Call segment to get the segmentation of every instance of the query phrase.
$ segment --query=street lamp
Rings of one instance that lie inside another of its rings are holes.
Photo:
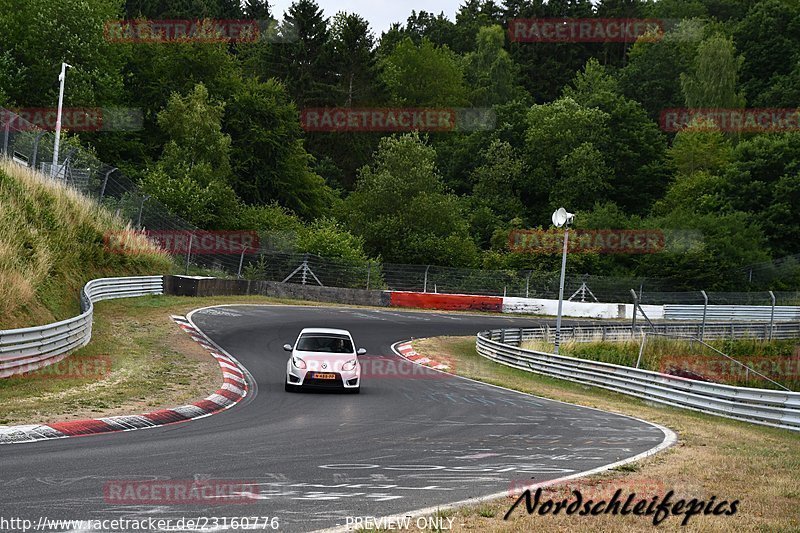
[[[558,228],[564,227],[565,228],[560,281],[559,297],[554,350],[554,354],[559,354],[560,339],[562,316],[562,311],[565,281],[565,274],[568,244],[569,225],[573,223],[575,215],[566,211],[563,207],[553,213],[552,218],[553,224]]]
[[[58,163],[60,136],[62,120],[63,99],[65,86],[66,68],[72,68],[69,64],[62,62],[61,71],[59,78],[60,86],[57,117],[54,147],[53,161],[51,166],[51,170],[50,174],[52,178],[56,178],[56,170]]]

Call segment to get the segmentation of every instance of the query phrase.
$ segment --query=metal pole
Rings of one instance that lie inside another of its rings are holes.
[[[62,61],[61,71],[59,78],[60,84],[58,105],[54,147],[53,159],[51,169],[51,177],[55,178],[56,167],[58,166],[58,160],[60,140],[60,136],[62,121],[62,117],[63,101],[65,86],[66,68],[71,66]]]
[[[370,281],[371,267],[371,263],[368,263],[367,268],[367,284],[366,289],[369,290],[370,286]]]
[[[641,343],[638,357],[637,361],[636,366],[635,368],[639,369],[640,367],[641,362],[645,345],[646,343],[646,334],[643,330],[642,333],[642,343]]]
[[[426,268],[424,276],[424,283],[423,292],[426,293],[427,293],[427,289],[428,273],[430,266],[431,265],[427,265]]]
[[[631,336],[633,336],[636,325],[637,319],[638,301],[638,297],[635,290],[631,289],[631,293],[634,302],[633,307],[633,314],[631,328]]]
[[[700,334],[699,338],[702,342],[703,338],[706,321],[708,302],[708,298],[707,293],[703,290],[700,291],[704,299],[704,304],[703,315]]]
[[[242,270],[244,257],[245,253],[244,249],[241,254],[240,259],[237,276],[237,279],[241,279]]]
[[[188,249],[187,251],[186,262],[185,274],[188,275],[190,258],[192,248],[193,240],[193,233],[190,232],[190,237]]]
[[[568,227],[565,227],[564,241],[562,257],[562,264],[560,281],[559,298],[554,348],[554,352],[557,356],[559,354],[562,314],[565,279],[565,274],[568,245],[568,237],[569,231]]]
[[[7,120],[5,124],[4,131],[3,153],[6,157],[8,154],[8,148],[10,133],[10,120]]]
[[[528,298],[529,296],[529,283],[531,275],[532,275],[532,271],[531,270],[526,278],[526,296],[524,297]]]
[[[116,167],[108,171],[105,175],[104,179],[99,196],[99,200],[102,200],[106,189],[107,184],[110,174],[118,170]]]
[[[776,302],[776,298],[773,291],[770,290],[769,293],[771,297],[772,302],[771,313],[770,323],[769,340],[772,341],[774,324],[774,318]]]
[[[36,169],[37,160],[38,154],[39,144],[42,137],[46,132],[41,130],[34,138],[33,151],[32,158],[30,164],[30,168]]]
[[[137,226],[140,230],[142,227],[142,223],[141,225],[142,220],[143,206],[148,197],[147,195],[143,195],[140,205],[140,210],[139,208]]]

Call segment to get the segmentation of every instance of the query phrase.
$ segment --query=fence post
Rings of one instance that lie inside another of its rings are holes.
[[[638,303],[638,297],[635,290],[631,289],[631,293],[634,301],[633,306],[632,320],[631,329],[631,337],[635,336],[634,335],[634,331],[636,326],[637,319]]]
[[[8,148],[10,132],[10,120],[6,120],[4,128],[3,154],[6,156],[8,155]]]
[[[371,262],[368,262],[367,269],[367,283],[366,290],[369,290],[370,288],[370,284],[371,266]]]
[[[773,291],[770,290],[769,293],[771,297],[772,303],[771,311],[770,326],[769,337],[769,341],[772,341],[774,325],[774,318],[776,302],[776,298]]]
[[[636,367],[638,370],[640,367],[641,362],[645,345],[646,343],[646,334],[643,330],[642,333],[642,343],[641,341]]]
[[[116,167],[106,172],[100,192],[99,196],[99,200],[102,201],[107,184],[110,174],[118,170]]]
[[[192,248],[193,240],[193,234],[194,233],[190,232],[189,246],[188,247],[186,258],[185,275],[188,275],[190,258]]]
[[[526,290],[525,297],[528,298],[529,298],[529,286],[530,278],[532,275],[532,271],[529,271],[529,273],[527,277],[526,278]]]
[[[33,150],[30,165],[31,168],[36,169],[37,160],[38,154],[39,144],[42,137],[45,133],[43,130],[35,135],[33,145]]]
[[[140,229],[142,228],[142,223],[141,225],[142,219],[143,209],[145,201],[148,199],[148,195],[143,195],[142,198],[138,215],[137,227]],[[190,243],[191,245],[191,240]]]
[[[430,267],[430,265],[427,265],[426,268],[424,276],[424,283],[423,292],[426,293],[428,293],[427,292],[428,272]]]
[[[706,322],[707,311],[708,303],[708,298],[707,294],[704,290],[700,290],[701,293],[704,299],[704,305],[702,321],[701,326],[701,330],[698,338],[702,341],[703,339]]]
[[[240,259],[237,276],[237,279],[241,279],[243,263],[244,256],[245,254],[245,250],[243,249],[241,254]]]

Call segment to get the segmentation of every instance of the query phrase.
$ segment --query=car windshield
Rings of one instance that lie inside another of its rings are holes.
[[[302,335],[298,341],[296,349],[300,351],[331,353],[354,353],[352,342],[348,337],[341,335],[331,335],[309,334],[307,335]]]

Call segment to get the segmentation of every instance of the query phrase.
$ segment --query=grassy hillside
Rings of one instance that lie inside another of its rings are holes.
[[[0,159],[0,329],[39,325],[73,316],[79,312],[79,290],[85,282],[93,278],[108,276],[159,274],[170,272],[172,263],[169,257],[130,229],[125,222],[82,195],[41,175],[7,160]],[[127,232],[132,246],[121,254],[119,246],[112,249],[105,246],[104,237],[110,232]]]

